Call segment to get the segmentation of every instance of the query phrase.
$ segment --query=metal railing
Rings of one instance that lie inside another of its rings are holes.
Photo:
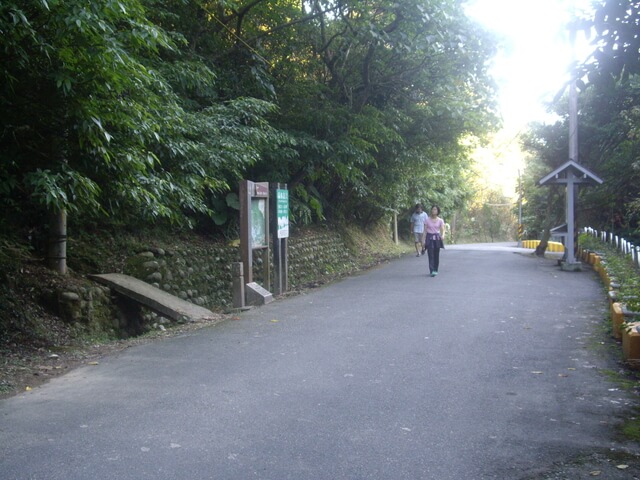
[[[622,253],[630,256],[635,266],[640,268],[640,246],[637,246],[623,238],[606,231],[599,231],[590,227],[585,227],[584,232],[617,249]]]

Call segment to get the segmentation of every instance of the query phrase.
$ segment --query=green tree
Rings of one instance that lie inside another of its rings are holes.
[[[446,209],[461,205],[470,196],[466,183],[468,152],[461,142],[467,135],[481,135],[495,123],[492,101],[493,87],[486,71],[493,41],[464,17],[461,1],[376,0],[347,2],[250,0],[229,2],[174,0],[99,0],[87,3],[76,0],[9,0],[0,6],[1,62],[0,196],[10,204],[14,216],[35,223],[45,211],[69,211],[73,219],[102,213],[125,223],[166,221],[189,225],[208,217],[221,224],[238,180],[243,177],[289,183],[296,220],[304,222],[326,218],[349,218],[367,224],[417,201],[438,202]]]
[[[584,164],[600,175],[605,181],[602,185],[596,188],[583,189],[581,201],[586,205],[586,221],[596,228],[606,228],[628,236],[635,235],[640,217],[638,202],[640,195],[640,138],[638,134],[640,126],[640,85],[636,76],[627,82],[611,84],[607,87],[601,84],[595,85],[583,93],[581,97],[580,133],[583,138],[580,144],[580,157]]]
[[[588,62],[581,66],[582,72],[588,73],[590,83],[608,82],[612,79],[619,81],[627,81],[640,73],[640,37],[638,33],[640,26],[640,0],[605,0],[598,5],[593,18],[582,22],[585,27],[595,29],[595,38],[593,42],[597,46]]]
[[[306,62],[284,69],[286,76],[274,71],[274,81],[279,95],[282,115],[276,120],[280,129],[296,133],[299,142],[298,155],[268,160],[295,185],[302,183],[305,189],[317,192],[320,201],[334,216],[354,218],[367,224],[389,211],[407,207],[419,200],[458,203],[464,196],[464,168],[468,162],[467,151],[460,146],[461,139],[470,134],[482,134],[495,124],[491,101],[493,90],[486,71],[491,42],[463,16],[459,2],[403,2],[399,4],[380,0],[375,2],[354,2],[339,5],[327,15],[330,4],[315,3],[306,10],[313,13],[320,29],[302,29],[299,38],[306,39],[311,56]],[[455,192],[453,199],[446,195]]]
[[[93,2],[31,0],[24,2],[6,2],[1,6],[0,29],[4,32],[1,73],[3,81],[0,102],[2,129],[0,161],[1,183],[0,194],[12,202],[20,216],[45,209],[90,215],[97,213],[115,215],[122,219],[167,220],[176,223],[191,223],[195,213],[211,214],[211,207],[207,200],[211,192],[224,192],[240,178],[244,169],[259,158],[259,150],[264,144],[285,141],[286,136],[270,127],[265,119],[276,108],[272,103],[250,98],[238,98],[223,102],[216,99],[216,74],[198,56],[190,52],[184,36],[175,31],[168,32],[148,20],[143,4],[137,0],[102,0]]]
[[[588,206],[590,223],[598,228],[606,228],[629,237],[640,238],[640,200],[639,177],[640,165],[637,159],[640,151],[640,113],[640,85],[639,81],[640,65],[640,3],[636,0],[607,0],[599,4],[592,19],[588,19],[584,24],[595,32],[593,43],[597,46],[590,59],[578,67],[576,75],[581,78],[587,77],[587,84],[580,82],[583,91],[580,97],[581,113],[579,121],[580,129],[580,159],[605,179],[604,185],[584,192],[584,199]]]
[[[541,239],[542,248],[538,253],[543,253],[546,248],[546,243],[550,237],[550,230],[566,221],[565,203],[565,192],[562,186],[550,186],[540,187],[538,181],[556,168],[568,161],[568,136],[569,132],[567,121],[563,120],[550,125],[534,124],[521,138],[523,150],[527,152],[525,168],[522,176],[523,180],[523,194],[524,200],[522,212],[522,222],[525,227],[524,238],[533,239]]]

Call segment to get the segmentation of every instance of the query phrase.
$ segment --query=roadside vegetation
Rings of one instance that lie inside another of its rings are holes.
[[[579,244],[582,249],[597,253],[602,256],[609,276],[612,280],[618,296],[616,300],[623,303],[628,310],[640,312],[640,270],[634,263],[630,255],[624,254],[618,249],[588,234],[584,233],[579,236]],[[629,364],[617,371],[603,372],[623,390],[630,391],[637,395],[640,394],[640,371],[637,364]],[[626,418],[621,428],[621,433],[626,437],[634,441],[640,441],[640,414]],[[611,325],[610,318],[608,315],[604,322],[608,327],[605,334],[611,335]],[[623,362],[620,350],[619,342],[615,342],[615,349]],[[624,329],[630,326],[623,326]],[[640,408],[635,410],[640,412]]]
[[[610,277],[614,279],[618,296],[618,301],[622,302],[631,311],[640,312],[640,270],[633,260],[631,255],[622,253],[620,250],[607,243],[603,242],[589,234],[584,233],[579,236],[579,244],[583,249],[601,254],[604,259],[606,269]]]

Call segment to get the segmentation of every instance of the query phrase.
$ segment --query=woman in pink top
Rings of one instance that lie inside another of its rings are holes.
[[[425,248],[427,249],[430,274],[434,278],[438,273],[440,249],[445,247],[443,241],[445,233],[445,222],[439,217],[440,211],[440,207],[434,204],[431,208],[429,218],[425,221],[426,239]]]

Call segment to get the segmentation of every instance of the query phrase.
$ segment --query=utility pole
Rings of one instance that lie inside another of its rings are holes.
[[[577,187],[570,180],[566,189],[567,200],[566,204],[567,210],[566,214],[567,224],[567,235],[565,248],[567,253],[566,260],[567,264],[572,264],[576,263],[575,255],[577,248],[577,238],[575,212],[575,200],[577,196]],[[577,110],[578,101],[577,84],[577,79],[574,77],[569,86],[569,160],[579,164],[578,151],[578,133]],[[570,41],[573,59],[575,63],[576,25],[570,26]]]

